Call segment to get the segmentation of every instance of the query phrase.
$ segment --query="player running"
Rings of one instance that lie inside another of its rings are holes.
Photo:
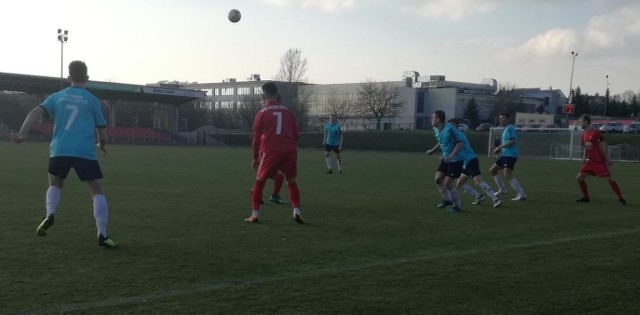
[[[493,190],[483,179],[480,171],[479,160],[470,145],[466,136],[457,129],[459,123],[456,118],[448,121],[456,130],[463,144],[462,152],[465,157],[462,172],[456,183],[456,188],[461,188],[477,199],[471,204],[478,205],[485,199],[484,195],[477,192],[466,183],[467,179],[470,178],[493,200],[493,207],[498,208],[502,203]]]
[[[527,199],[527,196],[517,179],[512,174],[519,155],[519,150],[517,142],[517,137],[515,127],[510,122],[510,114],[505,112],[499,115],[500,125],[504,128],[501,139],[501,144],[494,149],[493,153],[497,155],[500,154],[500,158],[491,166],[490,171],[499,189],[496,193],[498,195],[503,194],[507,194],[505,185],[502,177],[498,174],[499,170],[504,169],[503,176],[511,185],[518,195],[510,200],[517,201],[523,201]]]
[[[591,117],[588,115],[581,115],[579,122],[583,130],[581,137],[581,154],[583,163],[577,175],[576,179],[583,195],[584,196],[576,200],[578,202],[590,202],[590,199],[585,179],[589,176],[596,176],[607,180],[618,200],[621,204],[626,205],[626,201],[622,196],[616,181],[612,177],[610,170],[612,163],[609,156],[606,142],[600,132],[596,129],[591,128]]]

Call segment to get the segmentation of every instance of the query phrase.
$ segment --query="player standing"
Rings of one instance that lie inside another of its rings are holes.
[[[518,195],[510,200],[517,201],[522,201],[526,200],[527,196],[517,179],[513,175],[514,167],[519,155],[519,150],[517,142],[517,137],[515,127],[510,122],[510,113],[502,113],[499,115],[500,125],[504,128],[501,140],[501,144],[495,148],[493,153],[497,155],[501,154],[500,158],[491,166],[490,171],[499,189],[495,194],[506,194],[506,188],[502,178],[498,173],[500,169],[504,169],[503,176],[511,185]]]
[[[253,125],[252,151],[253,155],[252,167],[257,171],[251,201],[253,211],[251,216],[244,221],[250,223],[258,223],[260,204],[266,179],[274,177],[279,170],[283,173],[288,183],[289,196],[293,209],[293,217],[296,222],[302,224],[304,223],[300,213],[300,193],[296,182],[297,170],[297,152],[296,143],[299,138],[299,129],[294,116],[287,108],[278,102],[278,90],[276,84],[272,82],[268,82],[262,85],[264,108],[258,112]]]
[[[340,154],[340,150],[342,149],[343,139],[343,134],[341,130],[340,125],[337,124],[337,120],[335,115],[331,115],[330,122],[326,124],[324,130],[323,145],[325,148],[325,160],[327,168],[327,174],[332,174],[332,161],[330,155],[332,150],[336,156],[339,173],[342,173],[342,162]]]
[[[93,211],[98,233],[98,245],[109,248],[116,245],[111,239],[107,232],[108,211],[107,202],[102,189],[102,173],[96,157],[94,137],[94,130],[98,130],[99,148],[106,155],[106,121],[103,115],[100,101],[84,88],[88,80],[86,63],[79,61],[74,61],[69,64],[69,78],[71,86],[48,97],[43,103],[32,110],[27,116],[19,132],[11,134],[11,139],[18,144],[27,139],[29,131],[40,117],[54,117],[54,128],[50,148],[50,156],[48,170],[48,177],[49,185],[46,195],[46,216],[36,230],[38,235],[43,236],[47,234],[47,230],[54,224],[56,210],[60,201],[63,183],[72,167],[80,179],[87,184],[93,201]]]
[[[437,207],[442,208],[453,204],[453,207],[447,210],[447,212],[460,212],[461,208],[459,196],[454,183],[461,173],[464,160],[463,154],[458,154],[461,152],[463,145],[456,130],[449,124],[445,122],[446,118],[444,111],[436,110],[431,118],[431,123],[434,128],[436,139],[438,143],[433,148],[426,151],[427,156],[433,154],[438,147],[442,150],[442,155],[441,162],[436,172],[435,181],[438,188],[444,199]]]
[[[480,171],[479,160],[470,145],[466,136],[457,129],[459,123],[455,118],[448,121],[457,131],[463,143],[462,153],[465,158],[461,175],[456,182],[456,187],[461,188],[466,192],[475,197],[477,199],[471,204],[478,205],[485,199],[483,194],[480,194],[468,185],[467,186],[466,181],[469,177],[492,199],[494,204],[493,207],[498,208],[502,203],[493,190],[483,179]]]
[[[590,199],[585,179],[590,175],[599,177],[607,180],[618,200],[621,204],[626,205],[626,201],[622,196],[616,181],[612,177],[609,166],[613,165],[608,153],[606,141],[600,132],[596,129],[591,128],[591,117],[588,115],[582,115],[579,120],[583,131],[581,138],[581,154],[583,163],[577,175],[576,179],[583,195],[577,202],[590,202]]]

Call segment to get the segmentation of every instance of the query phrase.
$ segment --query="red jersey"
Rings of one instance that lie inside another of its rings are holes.
[[[277,151],[279,152],[296,150],[296,143],[299,138],[299,129],[297,123],[293,114],[284,106],[275,101],[270,101],[265,103],[265,107],[257,113],[253,126],[253,140],[252,144],[253,156],[256,160],[261,153]]]
[[[589,129],[591,130],[584,131],[581,136],[581,141],[586,153],[586,157],[589,161],[589,163],[605,163],[605,156],[602,150],[601,144],[604,140],[604,138],[598,130],[594,129]]]

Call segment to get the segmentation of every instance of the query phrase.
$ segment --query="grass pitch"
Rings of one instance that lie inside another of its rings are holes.
[[[200,313],[533,313],[640,313],[640,224],[638,164],[615,164],[613,172],[629,205],[619,205],[607,183],[590,177],[588,181],[592,200],[591,204],[575,204],[579,192],[574,178],[580,163],[576,161],[519,160],[514,173],[530,196],[524,203],[506,200],[502,208],[492,209],[490,199],[475,207],[468,196],[463,196],[463,213],[450,214],[434,207],[440,200],[432,180],[438,159],[417,153],[343,151],[345,174],[325,175],[323,151],[299,150],[299,184],[305,225],[294,225],[285,185],[281,195],[287,205],[268,203],[272,182],[266,184],[260,224],[251,225],[242,222],[250,213],[250,191],[254,178],[248,148],[215,148],[111,145],[107,156],[100,158],[105,178],[105,190],[109,206],[109,232],[120,247],[112,251],[98,247],[88,191],[72,172],[65,185],[55,223],[46,237],[36,236],[35,229],[44,213],[48,144],[0,142],[0,177],[4,179],[0,220],[0,313],[129,313],[152,314]],[[494,160],[481,158],[483,172]],[[486,171],[484,180],[496,187]]]

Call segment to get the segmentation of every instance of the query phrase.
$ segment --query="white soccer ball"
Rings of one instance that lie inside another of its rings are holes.
[[[228,14],[228,18],[231,22],[236,23],[241,19],[241,15],[240,11],[236,9],[231,9]]]

